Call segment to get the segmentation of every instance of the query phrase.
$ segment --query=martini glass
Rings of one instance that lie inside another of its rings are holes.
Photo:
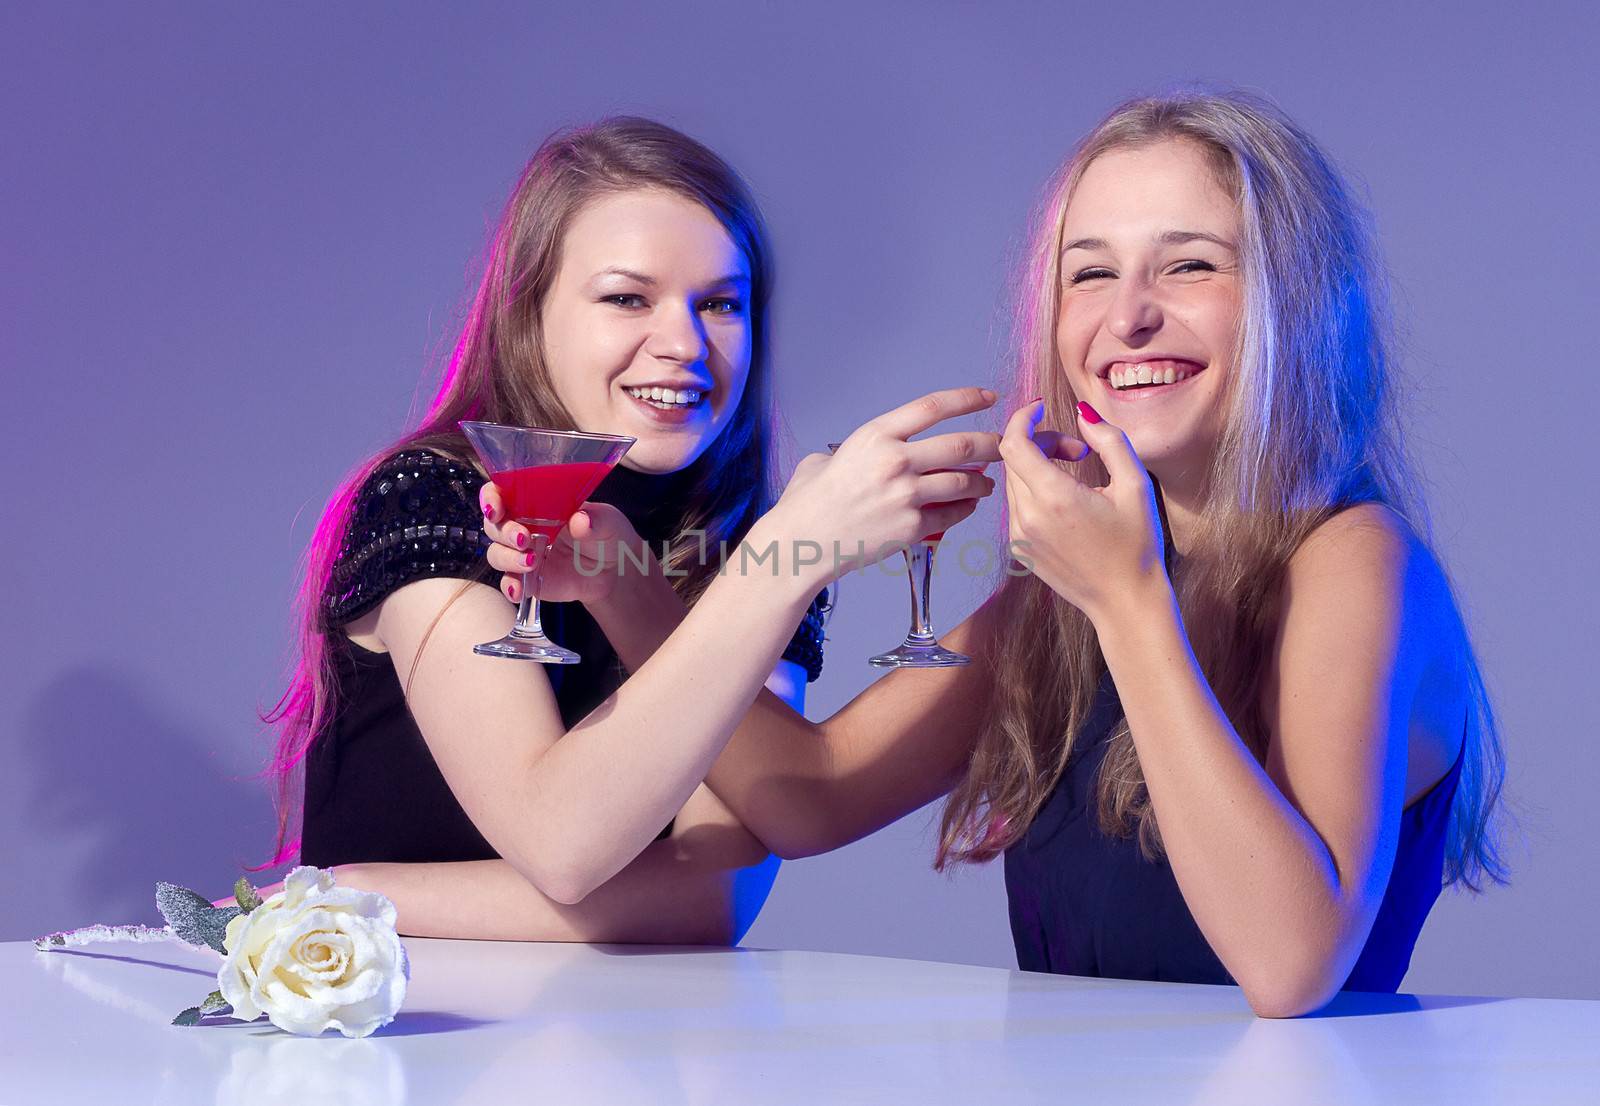
[[[491,423],[465,421],[458,424],[487,468],[502,498],[507,516],[528,528],[532,535],[532,563],[522,576],[522,595],[515,626],[503,639],[473,646],[476,654],[558,664],[575,664],[581,656],[552,642],[542,631],[537,593],[545,555],[569,519],[609,473],[636,439],[631,437],[505,426]]]
[[[890,651],[870,657],[867,663],[879,668],[932,668],[961,666],[970,663],[971,657],[942,647],[938,642],[931,614],[931,591],[934,556],[945,530],[926,536],[905,551],[911,597],[911,625],[902,643]],[[969,471],[982,473],[984,466],[980,464],[949,469],[936,469],[929,472]],[[836,451],[842,443],[829,443],[830,452]],[[928,503],[928,507],[945,506],[949,503]]]

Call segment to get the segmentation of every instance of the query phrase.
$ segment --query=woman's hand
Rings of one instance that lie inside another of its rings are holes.
[[[1150,581],[1165,580],[1163,532],[1151,478],[1122,430],[1103,420],[1088,404],[1079,404],[1079,429],[1084,441],[1051,431],[1034,432],[1044,412],[1041,400],[1020,408],[1009,420],[999,448],[1005,464],[1010,539],[1036,576],[1097,623],[1118,602]],[[1101,457],[1111,480],[1103,487],[1089,487],[1055,465],[1052,460],[1081,461],[1092,451]]]
[[[870,565],[966,518],[976,509],[978,500],[992,493],[996,483],[976,468],[999,459],[999,436],[987,431],[952,432],[912,442],[906,439],[949,418],[990,408],[997,398],[992,391],[970,387],[934,392],[872,419],[850,434],[832,456],[814,452],[801,460],[778,502],[753,528],[747,543],[755,556],[776,540],[780,570],[808,576],[810,585],[818,588],[850,570]],[[960,466],[974,466],[974,471],[954,471]]]
[[[595,603],[608,597],[622,574],[660,571],[653,555],[621,510],[604,503],[586,502],[562,530],[552,548],[543,555],[538,596],[541,601]],[[524,573],[531,567],[535,537],[525,526],[504,518],[503,501],[494,483],[484,483],[479,496],[485,517],[484,529],[493,542],[487,555],[490,565],[502,573],[500,589],[512,602],[521,602]],[[631,550],[624,561],[623,545]]]

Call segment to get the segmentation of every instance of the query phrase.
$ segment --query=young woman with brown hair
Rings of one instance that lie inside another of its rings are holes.
[[[773,505],[767,318],[771,259],[760,215],[738,175],[706,147],[659,123],[624,117],[554,135],[533,157],[508,203],[447,375],[421,426],[359,468],[334,498],[312,540],[301,598],[298,669],[278,708],[279,861],[295,852],[291,829],[299,805],[301,863],[335,868],[341,884],[383,892],[397,904],[401,932],[431,936],[685,943],[736,942],[766,897],[777,863],[701,782],[715,753],[759,692],[798,708],[821,663],[822,576],[780,578],[715,552],[747,538],[784,545],[822,535],[874,549],[968,514],[993,483],[974,473],[920,474],[973,453],[973,435],[944,435],[909,447],[904,439],[944,418],[993,403],[971,388],[892,415],[865,457],[880,466],[916,455],[905,480],[845,491],[840,473],[794,485]],[[507,631],[520,582],[498,595],[484,563],[478,492],[486,481],[457,425],[463,419],[637,438],[546,560],[543,589],[546,630],[584,659],[564,667],[478,656],[471,647]],[[644,572],[615,572],[575,554],[644,544],[667,555]],[[670,606],[683,624],[665,641],[651,607]]]

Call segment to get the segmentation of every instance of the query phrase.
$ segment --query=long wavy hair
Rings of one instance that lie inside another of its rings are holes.
[[[1191,550],[1169,565],[1178,601],[1199,664],[1230,720],[1259,761],[1268,741],[1258,703],[1280,608],[1282,576],[1291,555],[1318,525],[1351,505],[1376,501],[1396,511],[1426,545],[1432,536],[1419,481],[1399,434],[1387,284],[1367,212],[1333,163],[1312,138],[1270,104],[1244,93],[1183,93],[1130,100],[1114,109],[1076,148],[1045,194],[1017,290],[1016,363],[1017,395],[1045,397],[1048,424],[1072,430],[1078,403],[1057,354],[1063,226],[1068,203],[1087,166],[1107,151],[1178,139],[1201,144],[1239,205],[1244,294],[1231,379],[1223,397],[1223,426]],[[990,651],[993,703],[964,777],[944,807],[936,865],[989,861],[1022,836],[1064,773],[1107,671],[1094,628],[1085,615],[1031,574],[1006,578],[995,597],[997,624],[1009,627]],[[1484,880],[1506,881],[1494,826],[1505,762],[1481,672],[1462,626],[1469,697],[1460,779],[1450,817],[1444,879],[1479,890]],[[1136,837],[1145,857],[1163,856],[1160,832],[1125,716],[1115,723],[1096,787],[1098,825],[1110,836]],[[1094,455],[1074,467],[1078,478],[1097,486],[1109,477]]]
[[[664,190],[701,204],[716,217],[745,256],[750,269],[751,361],[745,390],[726,427],[686,472],[689,506],[667,557],[677,591],[692,603],[717,573],[722,540],[734,548],[772,501],[773,427],[769,373],[768,307],[772,277],[768,236],[759,209],[737,172],[707,147],[668,126],[644,118],[618,117],[556,133],[540,146],[523,171],[497,224],[479,283],[437,392],[418,426],[353,470],[333,494],[308,545],[296,602],[295,662],[285,691],[263,720],[277,730],[274,750],[266,772],[273,782],[278,816],[275,856],[263,868],[286,862],[296,853],[304,758],[336,714],[335,648],[339,632],[325,616],[328,588],[358,490],[381,463],[401,449],[430,449],[471,463],[474,455],[457,425],[462,419],[579,430],[556,394],[544,352],[541,309],[559,268],[563,238],[577,213],[598,197],[638,189]]]

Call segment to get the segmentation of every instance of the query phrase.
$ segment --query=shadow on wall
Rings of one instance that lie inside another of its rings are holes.
[[[61,889],[51,902],[37,904],[39,932],[103,922],[160,922],[152,897],[157,880],[182,883],[215,898],[227,893],[247,862],[260,863],[271,844],[272,813],[265,785],[253,779],[233,779],[214,751],[222,744],[221,735],[200,735],[124,675],[90,667],[68,670],[46,684],[25,714],[24,773],[34,787],[25,809],[31,847],[42,853],[31,867],[46,865],[58,871],[45,885]]]

